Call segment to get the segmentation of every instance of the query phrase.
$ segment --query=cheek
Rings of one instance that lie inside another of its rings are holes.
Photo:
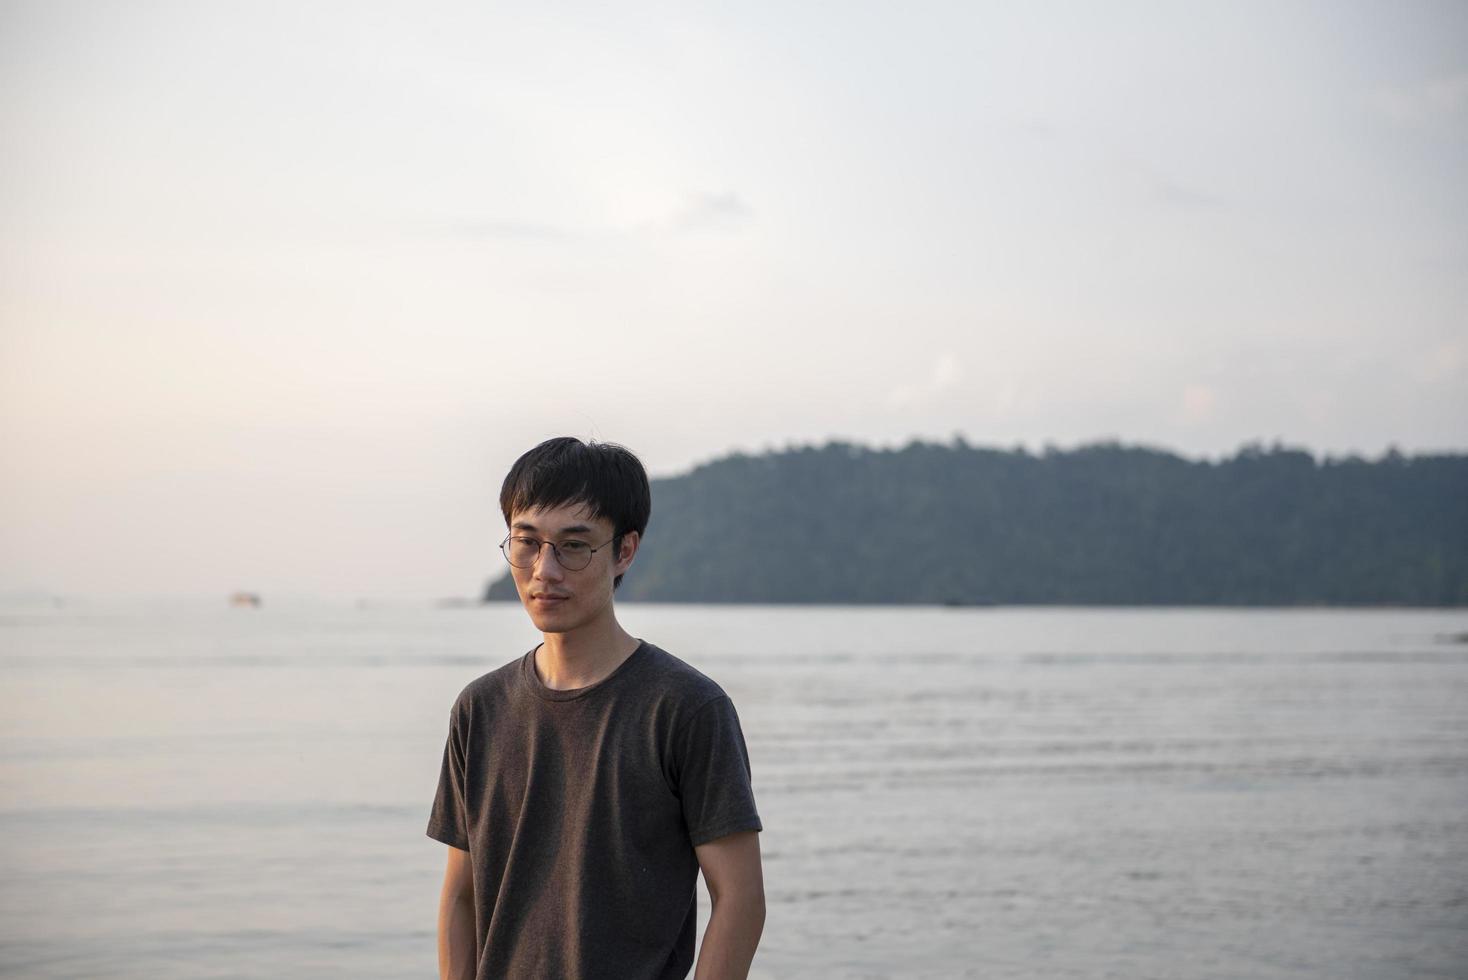
[[[598,581],[592,589],[587,590],[589,595],[595,597],[595,601],[599,603],[603,602],[612,596],[613,592],[612,578],[608,577]]]

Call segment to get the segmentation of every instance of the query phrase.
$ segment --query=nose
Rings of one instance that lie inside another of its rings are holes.
[[[564,570],[558,561],[554,547],[548,542],[543,542],[532,569],[535,578],[548,581],[560,581],[563,577]]]

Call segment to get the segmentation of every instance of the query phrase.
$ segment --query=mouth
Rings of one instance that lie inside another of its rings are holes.
[[[531,601],[552,604],[566,600],[571,597],[565,595],[561,595],[540,593],[531,595]]]

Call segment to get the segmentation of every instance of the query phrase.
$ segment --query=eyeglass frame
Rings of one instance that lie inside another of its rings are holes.
[[[620,539],[623,535],[615,535],[601,545],[588,550],[586,564],[574,568],[566,564],[557,544],[549,539],[541,539],[534,536],[509,532],[498,546],[509,565],[515,568],[533,568],[540,559],[545,545],[549,544],[559,565],[569,571],[581,571],[589,567],[595,554]],[[538,542],[536,558],[528,565],[519,565],[511,560],[506,546],[512,538],[524,538]]]

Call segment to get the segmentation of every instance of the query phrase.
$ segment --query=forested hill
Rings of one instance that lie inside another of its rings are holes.
[[[653,481],[653,517],[640,554],[617,594],[620,600],[801,603],[1407,605],[1468,605],[1468,455],[1387,455],[1378,460],[1316,458],[1301,450],[1248,446],[1220,462],[1190,460],[1162,451],[1108,443],[1040,454],[971,447],[960,441],[949,445],[914,443],[898,450],[873,450],[845,443],[718,459],[682,476]],[[507,575],[491,584],[486,599],[515,598]]]

